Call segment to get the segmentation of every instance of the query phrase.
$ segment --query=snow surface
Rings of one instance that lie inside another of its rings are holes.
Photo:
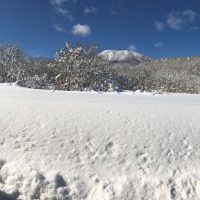
[[[140,59],[145,58],[145,56],[137,52],[132,51],[128,50],[106,50],[102,52],[99,55],[103,57],[105,60],[112,61],[123,61],[128,60],[134,58]]]
[[[116,93],[60,92],[33,90],[0,84],[0,199],[36,199],[97,200],[123,200],[144,199],[148,200],[183,199],[200,199],[200,122],[200,95],[157,95],[129,92],[120,94]]]

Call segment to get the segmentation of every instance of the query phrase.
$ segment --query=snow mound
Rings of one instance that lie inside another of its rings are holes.
[[[156,95],[136,93],[115,93],[111,94],[82,92],[60,92],[33,90],[0,84],[0,199],[8,200],[21,199],[33,199],[52,200],[56,199],[71,200],[123,200],[143,199],[164,200],[177,200],[200,199],[200,149],[199,145],[200,141],[199,135],[200,125],[200,95]]]
[[[20,199],[24,200],[29,199],[63,199],[70,200],[71,198],[69,195],[69,189],[66,182],[65,181],[61,175],[57,173],[52,174],[48,178],[43,175],[42,173],[37,171],[33,169],[21,168],[16,168],[16,164],[7,164],[3,162],[3,165],[1,165],[0,176],[0,199]]]

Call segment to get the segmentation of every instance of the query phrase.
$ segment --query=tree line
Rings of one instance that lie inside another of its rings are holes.
[[[73,46],[71,43],[66,43],[62,49],[56,54],[55,59],[37,58],[32,58],[26,57],[24,52],[19,48],[12,45],[0,46],[0,82],[16,82],[19,86],[31,88],[44,89],[67,90],[78,90],[82,91],[84,90],[107,91],[115,90],[112,87],[112,70],[110,70],[109,64],[100,57],[98,55],[97,46],[93,45],[86,45],[79,43]]]
[[[88,44],[83,44],[79,43],[75,45],[67,42],[59,52],[57,52],[54,59],[40,58],[34,58],[25,56],[25,52],[21,49],[13,45],[0,45],[0,82],[6,82],[10,83],[15,82],[20,86],[24,87],[40,89],[69,90],[68,91],[74,90],[83,91],[87,90],[104,91],[110,91],[135,90],[155,92],[200,93],[200,57],[177,58],[154,60],[144,62],[139,64],[135,67],[125,66],[119,63],[117,68],[111,66],[110,63],[99,56],[97,46]]]

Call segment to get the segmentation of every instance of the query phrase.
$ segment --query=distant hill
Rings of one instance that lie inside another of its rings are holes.
[[[103,59],[110,62],[111,66],[117,68],[122,67],[126,67],[131,68],[136,66],[139,64],[149,61],[151,61],[152,60],[148,57],[136,52],[128,50],[105,50],[99,54]]]

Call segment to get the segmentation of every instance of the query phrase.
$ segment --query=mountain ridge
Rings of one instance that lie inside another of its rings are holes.
[[[98,54],[100,55],[103,59],[109,62],[110,62],[111,66],[115,68],[122,67],[122,66],[129,67],[131,68],[136,66],[139,64],[149,61],[153,60],[152,59],[140,53],[134,51],[126,50],[105,50]]]

